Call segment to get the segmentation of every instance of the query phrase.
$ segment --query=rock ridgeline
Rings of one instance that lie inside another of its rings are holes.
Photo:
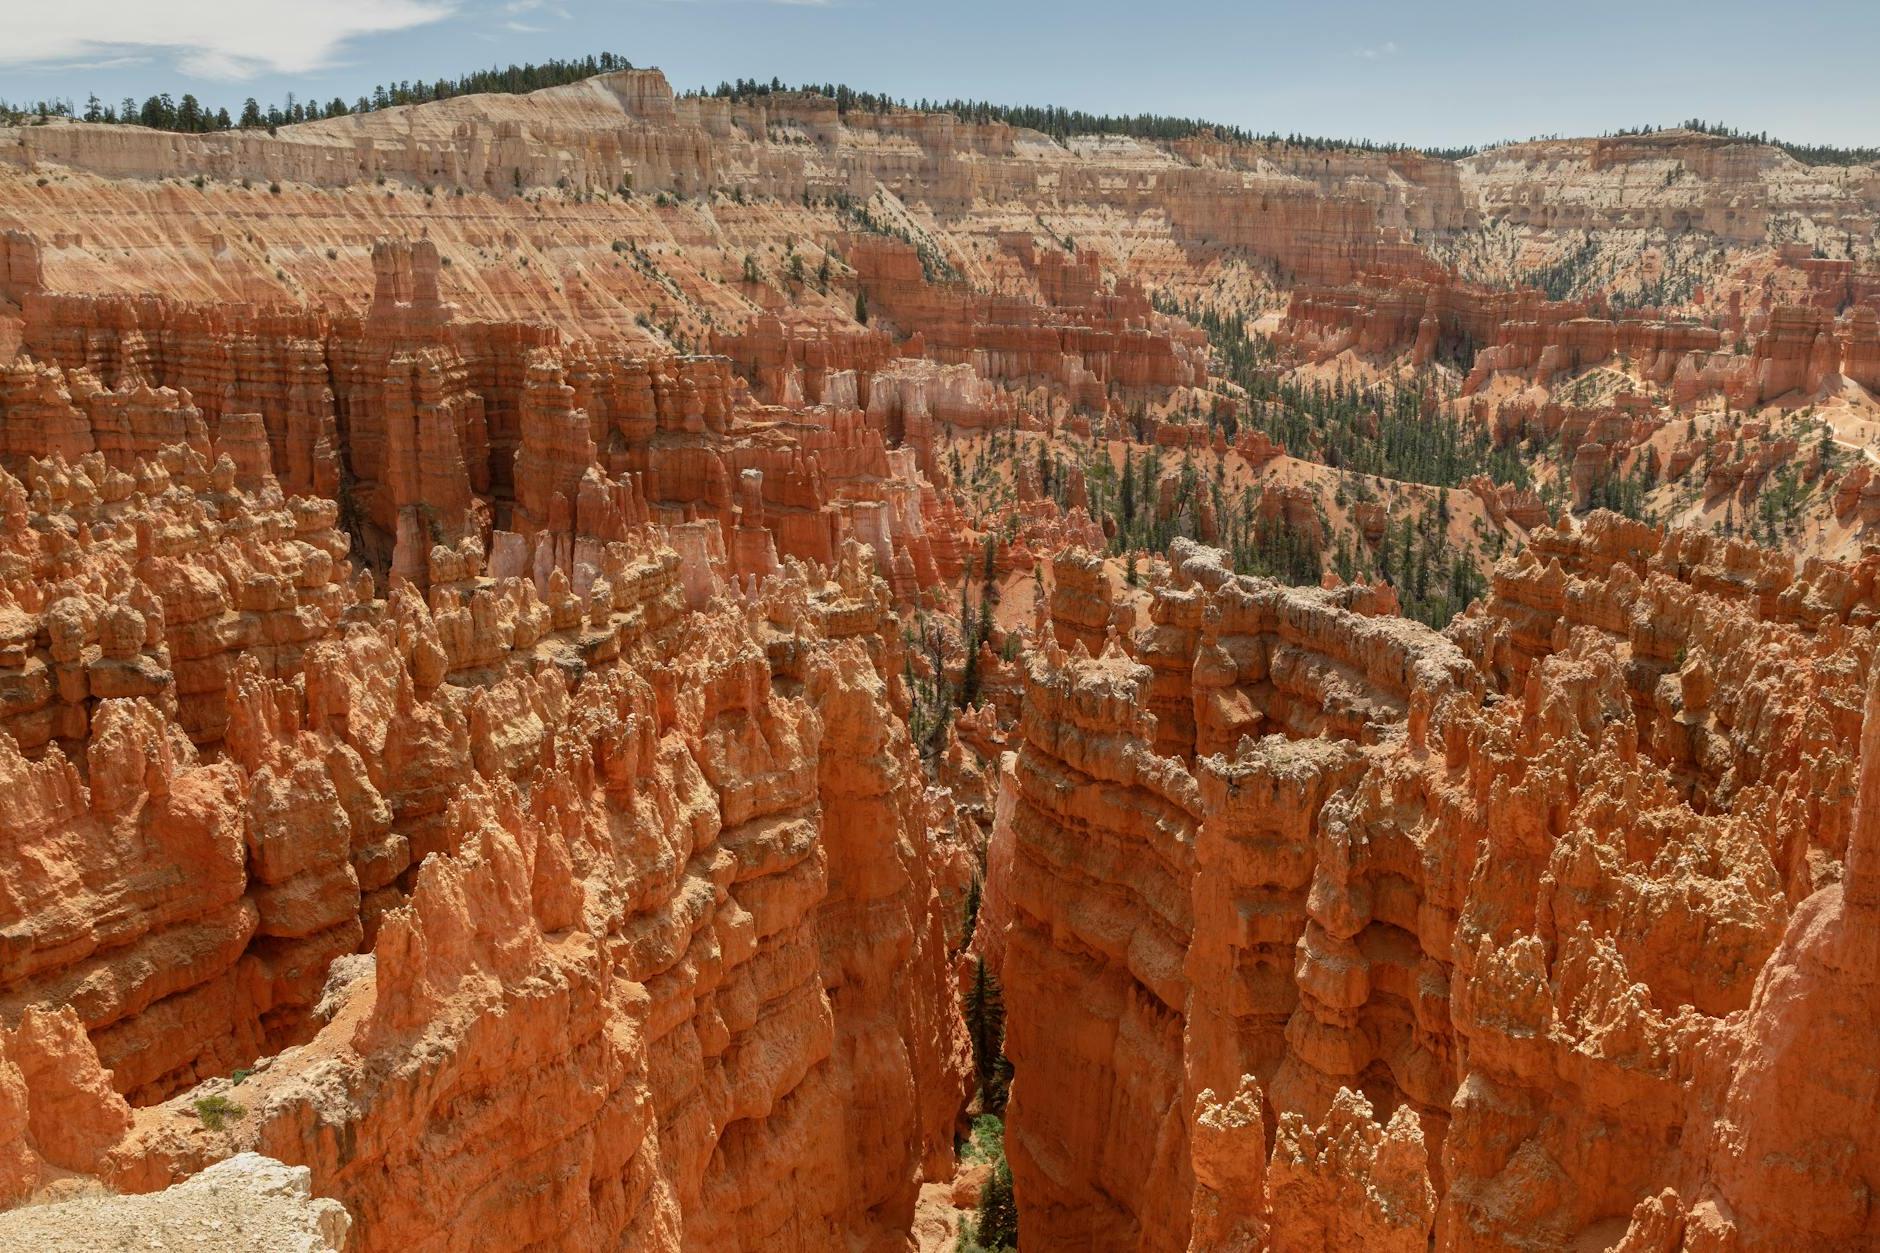
[[[1812,168],[1769,146],[1684,132],[1626,138],[1509,144],[1456,163],[1407,152],[1341,150],[1204,135],[1162,142],[1107,135],[1054,139],[1009,125],[899,108],[844,110],[824,95],[780,92],[749,99],[677,97],[659,70],[623,70],[525,95],[474,95],[264,130],[185,134],[67,122],[0,129],[0,226],[27,234],[59,203],[62,225],[43,260],[17,236],[0,237],[0,300],[47,283],[87,291],[123,262],[104,250],[121,243],[173,251],[184,242],[168,219],[183,212],[202,226],[187,241],[213,254],[165,274],[150,266],[153,287],[188,281],[228,298],[231,283],[269,286],[288,278],[314,292],[358,277],[357,262],[321,252],[358,243],[356,215],[427,222],[464,264],[486,272],[470,285],[482,303],[518,312],[532,305],[572,327],[600,316],[627,326],[644,304],[614,304],[599,271],[622,226],[716,254],[727,241],[681,214],[647,214],[647,200],[737,198],[825,211],[773,215],[767,237],[815,238],[859,223],[831,206],[869,203],[868,228],[884,237],[931,232],[936,254],[977,274],[1004,235],[1035,230],[1041,205],[1078,240],[1109,237],[1139,273],[1194,292],[1192,267],[1247,257],[1283,283],[1344,284],[1373,273],[1441,283],[1458,255],[1511,230],[1566,244],[1601,235],[1633,242],[1701,236],[1734,259],[1782,251],[1781,267],[1828,311],[1880,298],[1880,277],[1850,256],[1813,255],[1817,246],[1871,237],[1880,207],[1873,167]],[[272,189],[225,219],[220,191],[207,196],[191,183]],[[555,241],[525,206],[547,192],[555,196]],[[490,253],[522,247],[539,272],[520,274]],[[1765,273],[1733,283],[1732,301],[1755,297]],[[722,277],[734,278],[741,258],[731,251]],[[318,237],[296,238],[310,220],[324,228]]]
[[[1132,140],[1064,146],[1001,122],[976,123],[904,109],[840,112],[834,99],[785,92],[754,101],[676,97],[662,73],[651,69],[619,71],[522,96],[476,95],[261,131],[185,135],[127,126],[60,125],[0,128],[0,161],[32,175],[45,168],[81,170],[111,180],[194,179],[332,188],[396,184],[510,199],[543,187],[580,194],[704,195],[715,190],[788,202],[886,193],[958,212],[980,203],[1039,204],[1055,198],[1133,216],[1158,210],[1177,241],[1202,248],[1249,248],[1290,272],[1337,282],[1380,263],[1410,263],[1418,257],[1411,232],[1472,224],[1455,165],[1410,154],[1339,153],[1334,158],[1284,145],[1243,145],[1202,138],[1164,145]]]

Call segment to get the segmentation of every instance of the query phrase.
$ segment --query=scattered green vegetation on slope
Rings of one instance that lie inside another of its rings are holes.
[[[1245,391],[1250,403],[1249,424],[1285,447],[1290,454],[1337,468],[1432,486],[1454,487],[1475,474],[1485,474],[1498,483],[1528,484],[1528,471],[1513,448],[1497,448],[1482,425],[1463,422],[1441,403],[1445,398],[1438,378],[1423,373],[1408,381],[1301,383],[1288,378],[1269,340],[1251,330],[1242,315],[1204,308],[1177,310],[1207,332],[1220,373]]]
[[[1753,133],[1700,119],[1689,119],[1674,127],[1644,126],[1614,132],[1619,136],[1651,135],[1670,129],[1690,130],[1715,137],[1775,146],[1807,166],[1847,166],[1880,161],[1880,148],[1868,146],[1848,147],[1820,144],[1803,144],[1770,137],[1766,131]]]
[[[176,98],[166,92],[146,98],[141,105],[129,96],[113,106],[92,95],[81,111],[68,99],[15,104],[0,100],[0,120],[15,123],[34,118],[69,117],[90,122],[130,124],[191,134],[233,129],[273,128],[283,125],[481,93],[519,94],[579,81],[607,71],[633,68],[628,60],[608,51],[582,58],[531,63],[474,71],[454,79],[406,81],[380,85],[350,104],[338,96],[325,103],[299,100],[290,92],[284,104],[263,106],[250,97],[233,116],[227,107],[212,108],[187,92]]]
[[[62,116],[103,123],[127,123],[180,132],[202,132],[283,125],[481,93],[519,94],[574,82],[608,71],[634,68],[625,57],[605,52],[584,57],[488,68],[456,77],[382,84],[350,103],[337,96],[326,102],[300,100],[291,92],[283,104],[263,106],[250,97],[237,112],[204,104],[191,94],[158,93],[140,103],[129,97],[113,105],[92,94],[81,111],[70,98],[0,103],[0,122],[11,124]],[[971,123],[1003,123],[1041,132],[1061,141],[1079,136],[1111,134],[1161,141],[1210,136],[1241,143],[1262,143],[1314,152],[1353,151],[1377,153],[1419,152],[1434,159],[1461,160],[1498,144],[1426,147],[1367,139],[1258,132],[1240,126],[1175,115],[1095,113],[1053,105],[1003,105],[967,99],[909,101],[832,82],[787,85],[774,76],[771,80],[740,79],[687,95],[746,101],[784,93],[816,94],[835,100],[839,112],[886,113],[897,108],[949,113]],[[1710,135],[1774,145],[1805,164],[1846,166],[1880,161],[1880,148],[1794,143],[1695,119],[1679,125]],[[1618,136],[1651,134],[1670,128],[1647,126],[1613,132]]]
[[[820,95],[835,101],[839,114],[860,113],[884,114],[897,110],[952,114],[963,121],[982,124],[1002,123],[1043,133],[1060,141],[1083,135],[1118,135],[1164,141],[1211,136],[1242,143],[1265,143],[1318,151],[1348,150],[1389,153],[1416,150],[1407,145],[1359,139],[1337,139],[1296,134],[1256,133],[1245,128],[1186,117],[1145,113],[1133,115],[1096,114],[1060,106],[1000,105],[986,101],[961,99],[909,101],[836,83],[807,83],[791,86],[776,78],[769,80],[740,79],[690,93],[695,96],[745,101],[786,94]],[[1454,150],[1465,155],[1475,150]]]
[[[953,1253],[997,1253],[1016,1248],[1018,1241],[1018,1219],[1009,1165],[1005,1154],[1002,1121],[996,1114],[982,1114],[974,1122],[971,1137],[958,1153],[963,1163],[990,1162],[992,1171],[982,1188],[976,1215],[962,1223]]]

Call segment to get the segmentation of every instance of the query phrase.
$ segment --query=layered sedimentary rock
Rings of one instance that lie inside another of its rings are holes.
[[[113,298],[35,297],[25,314],[28,357],[0,374],[0,411],[11,457],[80,459],[96,451],[118,471],[168,443],[187,442],[207,457],[227,450],[249,481],[272,466],[287,490],[335,500],[363,558],[381,572],[424,586],[432,581],[428,552],[470,540],[494,552],[497,531],[554,537],[546,555],[571,569],[576,546],[597,547],[648,521],[714,523],[729,541],[730,574],[764,576],[789,556],[833,565],[846,538],[861,538],[877,551],[886,572],[905,562],[917,588],[932,588],[941,577],[924,525],[931,491],[911,460],[890,461],[883,437],[888,420],[865,417],[860,397],[805,414],[755,411],[725,359],[640,353],[623,359],[610,343],[568,342],[544,326],[459,320],[437,297],[437,250],[424,243],[379,246],[373,299],[365,318]],[[196,396],[220,397],[205,409]]]
[[[336,502],[283,496],[257,423],[224,418],[213,466],[191,447],[26,461],[24,479],[1,478],[11,686],[0,763],[16,802],[5,882],[7,1066],[6,1196],[14,1201],[67,1174],[138,1192],[161,1188],[246,1148],[310,1169],[313,1192],[343,1202],[360,1249],[460,1239],[670,1248],[897,1247],[922,1180],[948,1172],[967,1059],[947,960],[956,866],[897,710],[900,638],[870,552],[852,544],[828,567],[783,566],[748,595],[705,561],[692,570],[645,521],[563,560],[545,540],[498,531],[506,574],[492,575],[476,537],[429,553],[429,599],[402,581],[385,600],[347,567]],[[718,607],[688,611],[689,584]]]
[[[1833,205],[1859,204],[1868,192],[1860,177],[1824,179],[1777,148],[1747,140],[1676,129],[1650,134],[1503,145],[1463,162],[1463,181],[1479,198],[1485,210],[1514,223],[1557,229],[1623,229],[1700,230],[1738,240],[1760,239],[1774,217],[1811,215]],[[1746,203],[1732,195],[1748,185],[1765,189],[1761,201]],[[1637,186],[1656,173],[1656,186]]]
[[[537,318],[576,334],[660,335],[669,322],[697,341],[779,310],[807,312],[827,340],[858,287],[884,297],[946,353],[986,353],[998,369],[1050,370],[1078,390],[1115,380],[1127,386],[1185,368],[1147,318],[1113,319],[1142,291],[1088,280],[1095,259],[1188,296],[1205,293],[1214,266],[1251,264],[1281,284],[1345,284],[1363,275],[1396,275],[1398,310],[1368,328],[1408,321],[1406,344],[1443,319],[1419,293],[1453,275],[1506,282],[1529,273],[1500,241],[1517,228],[1550,260],[1585,245],[1668,255],[1677,239],[1705,241],[1686,258],[1698,282],[1676,303],[1735,309],[1766,299],[1836,311],[1880,294],[1868,264],[1809,252],[1871,238],[1877,206],[1870,168],[1817,172],[1772,147],[1690,134],[1506,145],[1465,161],[1199,135],[1165,142],[1089,135],[1062,142],[1008,125],[905,110],[843,110],[823,95],[777,92],[744,99],[676,97],[658,70],[627,70],[525,96],[477,95],[260,131],[186,135],[64,122],[7,129],[0,151],[0,298],[19,303],[34,291],[161,293],[197,301],[353,300],[370,279],[377,235],[431,239],[448,265],[438,291],[470,317]],[[1055,335],[1035,317],[1011,318],[1024,304],[1110,309]],[[951,268],[995,298],[962,303],[922,290],[927,273]]]
[[[1029,1239],[1076,1246],[1111,1233],[1118,1247],[1496,1247],[1703,1230],[1753,1248],[1828,1241],[1864,1231],[1864,1118],[1850,1105],[1820,1117],[1809,1158],[1810,1200],[1790,1199],[1717,1163],[1791,1124],[1769,1105],[1713,1134],[1713,1109],[1781,1090],[1764,1052],[1802,1036],[1775,1024],[1770,997],[1806,998],[1838,920],[1862,845],[1855,773],[1875,606],[1871,570],[1810,563],[1598,516],[1577,534],[1543,532],[1476,615],[1460,619],[1447,639],[1336,593],[1308,593],[1230,576],[1207,551],[1177,545],[1149,627],[1097,657],[1047,646],[1028,673],[1003,966],[1009,998],[1043,1009],[1011,1024],[1015,1080],[1007,1139]],[[1872,1024],[1843,1016],[1815,1032],[1831,1055],[1872,1057]],[[1871,1059],[1836,1082],[1871,1084]]]
[[[1198,799],[1192,778],[1146,747],[1149,716],[1140,699],[1147,671],[1114,649],[1046,686],[1037,681],[1063,650],[1048,646],[1029,678],[1016,778],[1015,845],[1007,892],[1012,910],[1002,961],[1007,999],[1025,1010],[1008,1018],[1006,1050],[1019,1072],[1050,1066],[1065,1082],[1015,1085],[1008,1121],[1007,1153],[1024,1200],[1027,1238],[1055,1245],[1154,1247],[1179,1229],[1161,1220],[1185,1202],[1189,1176],[1180,1085],[1182,938],[1192,927],[1186,889]],[[1131,921],[1124,927],[1103,925],[1120,905]],[[1079,867],[1075,875],[1057,870],[1067,862]]]
[[[902,109],[848,110],[813,92],[714,98],[677,97],[656,70],[628,70],[526,96],[473,96],[255,132],[184,136],[60,121],[10,130],[0,180],[6,283],[35,359],[89,367],[111,393],[143,382],[186,392],[204,415],[262,412],[283,484],[351,502],[360,555],[417,579],[430,539],[550,524],[556,495],[580,494],[582,410],[606,474],[585,493],[595,510],[637,511],[637,493],[727,513],[738,486],[689,450],[654,482],[620,456],[646,381],[619,362],[671,362],[705,347],[725,353],[760,405],[862,410],[888,444],[911,443],[931,481],[947,431],[1038,424],[1190,447],[1215,435],[1190,417],[1239,403],[1210,385],[1203,337],[1171,308],[1256,311],[1295,287],[1279,340],[1314,358],[1352,346],[1463,367],[1467,389],[1502,443],[1529,431],[1504,394],[1605,370],[1631,374],[1656,405],[1792,403],[1880,383],[1870,250],[1877,205],[1869,169],[1807,167],[1776,148],[1688,133],[1510,145],[1461,161],[1199,135],[1162,142],[1116,136],[1055,139],[1018,128]],[[1579,504],[1605,499],[1597,489],[1664,466],[1602,440],[1578,473]],[[460,490],[417,504],[400,461],[455,477],[459,457],[489,521]],[[546,443],[526,466],[527,503],[512,476],[531,379]],[[723,515],[728,557],[752,574],[769,567],[764,551]],[[815,523],[799,518],[799,556],[829,559]],[[693,365],[689,382],[710,398],[734,381]],[[559,383],[530,364],[531,347],[560,359]],[[128,297],[138,311],[84,305],[98,296]],[[385,238],[413,241],[404,261],[380,245]],[[1510,289],[1544,283],[1568,302]],[[872,303],[874,326],[849,316]]]
[[[1830,382],[1844,377],[1870,389],[1880,384],[1875,368],[1873,307],[1856,306],[1841,317],[1801,305],[1778,305],[1762,320],[1744,354],[1721,352],[1725,340],[1717,327],[1649,314],[1628,318],[1596,317],[1585,302],[1544,300],[1537,291],[1513,292],[1464,287],[1446,280],[1432,283],[1382,272],[1345,287],[1299,287],[1292,294],[1280,339],[1312,357],[1329,358],[1348,350],[1375,355],[1407,354],[1420,365],[1442,357],[1459,361],[1466,373],[1464,393],[1479,391],[1493,376],[1506,375],[1543,383],[1599,365],[1623,364],[1644,380],[1668,387],[1672,399],[1684,407],[1717,392],[1741,406],[1753,406],[1799,391],[1812,396]]]
[[[966,211],[977,203],[1035,203],[1051,195],[1132,215],[1153,209],[1167,214],[1166,237],[1196,248],[1250,248],[1286,270],[1337,282],[1383,258],[1414,258],[1411,232],[1470,222],[1455,165],[1410,154],[1324,153],[1283,144],[1244,144],[1209,136],[1163,144],[1134,140],[1061,144],[1002,122],[973,122],[907,110],[843,111],[823,96],[778,93],[753,100],[677,98],[658,70],[626,70],[527,96],[471,96],[258,132],[185,135],[69,124],[8,130],[8,163],[25,169],[72,168],[119,180],[175,178],[343,189],[400,185],[407,190],[507,198],[531,188],[552,188],[582,196],[667,193],[696,196],[717,189],[784,201],[869,194],[878,187],[899,199]],[[1258,205],[1253,215],[1234,211],[1242,200]]]
[[[1023,382],[1040,378],[1055,383],[1074,405],[1101,408],[1109,395],[1140,396],[1146,389],[1198,384],[1206,380],[1205,337],[1154,312],[1143,288],[1126,278],[1105,290],[1102,258],[1088,247],[1067,260],[1056,250],[1039,253],[1028,234],[1011,244],[1018,266],[1036,283],[1042,300],[984,295],[925,280],[921,257],[913,246],[869,236],[851,241],[846,253],[863,292],[907,334],[917,336],[921,354],[947,364],[972,364],[982,377]]]

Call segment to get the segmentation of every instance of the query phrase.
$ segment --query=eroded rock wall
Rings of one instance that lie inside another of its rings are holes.
[[[644,523],[574,573],[491,577],[474,547],[439,551],[429,602],[405,584],[378,600],[366,580],[340,580],[332,503],[285,498],[265,469],[251,493],[226,454],[211,467],[182,445],[118,470],[97,453],[2,480],[20,672],[58,674],[65,701],[22,712],[0,740],[20,812],[3,874],[13,923],[1,989],[22,1033],[9,1037],[8,1199],[72,1171],[136,1192],[162,1187],[245,1148],[311,1168],[313,1191],[344,1203],[360,1249],[479,1243],[692,1248],[900,1248],[922,1178],[946,1174],[968,1066],[939,897],[954,864],[897,709],[900,638],[868,554],[852,546],[827,574],[791,565],[749,596],[720,581],[715,608],[688,613],[680,558]],[[166,571],[188,571],[227,651],[214,736],[196,735],[174,661],[187,614],[163,611]],[[283,552],[321,572],[279,579],[274,603],[214,606],[230,587],[253,597],[252,561]],[[308,637],[283,653],[268,613],[285,613]],[[211,1096],[240,1108],[219,1126],[198,1111]],[[332,591],[294,610],[295,588]],[[28,755],[20,730],[50,725]]]
[[[1079,637],[1080,599],[1063,599],[1070,650],[1048,645],[1028,672],[1004,962],[1015,1073],[1008,1136],[1025,1231],[1048,1247],[1083,1247],[1101,1231],[1128,1248],[1519,1247],[1702,1230],[1737,1247],[1818,1246],[1870,1226],[1855,1217],[1870,1155],[1852,1106],[1828,1118],[1812,1142],[1848,1146],[1810,1168],[1812,1200],[1781,1200],[1725,1170],[1718,1108],[1784,1084],[1759,1057],[1800,1037],[1773,1025],[1770,997],[1806,998],[1840,898],[1861,854],[1855,776],[1873,649],[1871,572],[1819,562],[1801,568],[1749,546],[1635,526],[1599,513],[1575,533],[1541,532],[1533,551],[1503,566],[1495,595],[1443,636],[1369,611],[1365,588],[1309,593],[1230,575],[1210,552],[1177,543],[1148,626],[1092,658]],[[1844,1018],[1820,1028],[1824,1049],[1871,1052],[1872,1026]],[[1740,1137],[1781,1136],[1788,1121],[1765,1106]],[[1717,1198],[1732,1187],[1760,1210]]]

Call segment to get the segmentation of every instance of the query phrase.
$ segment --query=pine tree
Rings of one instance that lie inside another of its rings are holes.
[[[959,624],[964,648],[964,654],[958,705],[963,710],[968,708],[976,701],[978,685],[978,644],[977,631],[970,603],[970,572],[962,578]]]
[[[1342,580],[1348,583],[1355,579],[1356,569],[1346,537],[1342,530],[1338,533],[1334,561],[1334,568]]]
[[[962,947],[970,946],[976,932],[977,918],[982,901],[983,887],[981,874],[975,872],[970,882],[965,902],[962,932]]]
[[[867,325],[869,320],[869,313],[865,291],[858,289],[855,304],[855,320],[862,325]]]
[[[1002,1152],[982,1189],[975,1231],[977,1244],[988,1250],[1016,1249],[1018,1244],[1018,1218],[1009,1163]]]
[[[976,957],[973,981],[965,997],[963,1012],[973,1052],[982,1105],[988,1113],[1003,1109],[1010,1068],[1003,1055],[1004,1013],[1001,990],[997,981],[986,968],[983,957]]]

